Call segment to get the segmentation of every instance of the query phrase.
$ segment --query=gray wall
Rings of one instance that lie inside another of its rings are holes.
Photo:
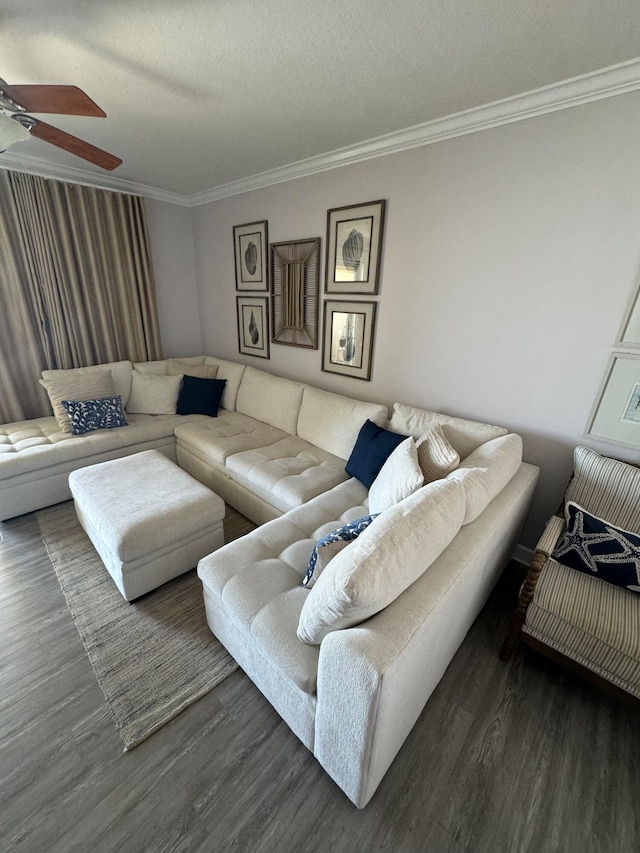
[[[164,357],[196,355],[202,353],[202,345],[198,303],[195,253],[191,209],[157,200],[146,199],[146,209],[155,281]]]
[[[504,425],[524,436],[526,459],[542,467],[541,480],[522,543],[533,547],[546,517],[556,509],[571,471],[571,451],[578,442],[632,461],[640,456],[632,450],[586,441],[582,433],[640,267],[640,94],[633,93],[319,174],[192,209],[202,349],[357,398],[410,404]],[[237,347],[232,226],[267,218],[271,241],[321,236],[324,257],[327,208],[386,198],[387,214],[372,381],[368,383],[321,372],[321,353],[272,344],[270,361],[239,356]],[[177,300],[171,307],[185,312],[185,329],[193,322],[192,309]],[[175,317],[165,310],[165,334],[175,333]]]

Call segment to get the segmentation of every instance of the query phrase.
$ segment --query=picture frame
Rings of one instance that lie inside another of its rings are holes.
[[[269,291],[268,274],[268,220],[264,220],[233,226],[236,291]]]
[[[586,436],[611,443],[629,447],[640,448],[640,353],[613,352],[610,358],[592,411],[586,429]]]
[[[238,349],[241,354],[270,359],[269,338],[268,297],[248,296],[237,296]]]
[[[616,347],[622,347],[631,349],[640,348],[640,280],[636,285],[623,319],[618,335],[616,343]]]
[[[326,264],[325,262],[325,293],[354,295],[361,294],[373,295],[379,293],[380,271],[385,213],[386,203],[384,199],[352,206],[336,208],[327,210]]]
[[[324,300],[322,368],[324,372],[334,373],[367,381],[371,380],[373,353],[373,348],[377,303],[373,302],[341,300]]]
[[[270,272],[272,304],[271,308],[272,342],[315,349],[318,349],[318,314],[320,271],[320,238],[305,239],[274,243],[270,247]]]

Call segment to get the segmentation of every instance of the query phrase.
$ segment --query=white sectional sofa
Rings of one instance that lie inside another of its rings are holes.
[[[75,437],[60,432],[53,417],[0,427],[0,520],[70,498],[67,475],[77,468],[155,447],[261,527],[204,558],[199,565],[208,623],[236,660],[348,797],[360,808],[369,801],[469,629],[516,545],[537,481],[538,469],[522,461],[522,441],[502,428],[454,418],[396,403],[390,418],[385,405],[354,400],[229,361],[201,355],[190,362],[218,367],[218,379],[226,380],[218,416],[126,414],[130,425]],[[391,466],[390,494],[402,487],[358,538],[330,559],[311,588],[302,585],[317,540],[346,523],[373,513],[380,491],[375,481],[370,490],[344,470],[365,421],[410,438],[399,444],[416,457],[415,441],[437,427],[459,462],[447,475],[426,484],[394,481],[393,453],[379,477]],[[125,362],[82,370],[114,369],[114,383],[126,406],[132,381],[142,373],[168,375],[168,360],[135,365]]]

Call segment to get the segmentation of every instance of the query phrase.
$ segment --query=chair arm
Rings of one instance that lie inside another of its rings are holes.
[[[520,589],[517,605],[511,617],[508,630],[500,652],[500,658],[505,662],[509,660],[519,639],[522,627],[524,623],[528,607],[533,597],[540,574],[549,557],[553,552],[565,529],[565,521],[563,517],[554,514],[548,521],[544,531],[537,544],[534,556],[529,566],[526,577]]]

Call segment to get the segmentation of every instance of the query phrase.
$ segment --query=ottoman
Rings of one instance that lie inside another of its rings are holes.
[[[68,477],[78,519],[124,598],[130,601],[156,588],[171,579],[195,567],[200,559],[224,544],[223,522],[225,507],[223,500],[180,468],[158,451],[150,450],[130,456],[89,466],[72,472]]]

